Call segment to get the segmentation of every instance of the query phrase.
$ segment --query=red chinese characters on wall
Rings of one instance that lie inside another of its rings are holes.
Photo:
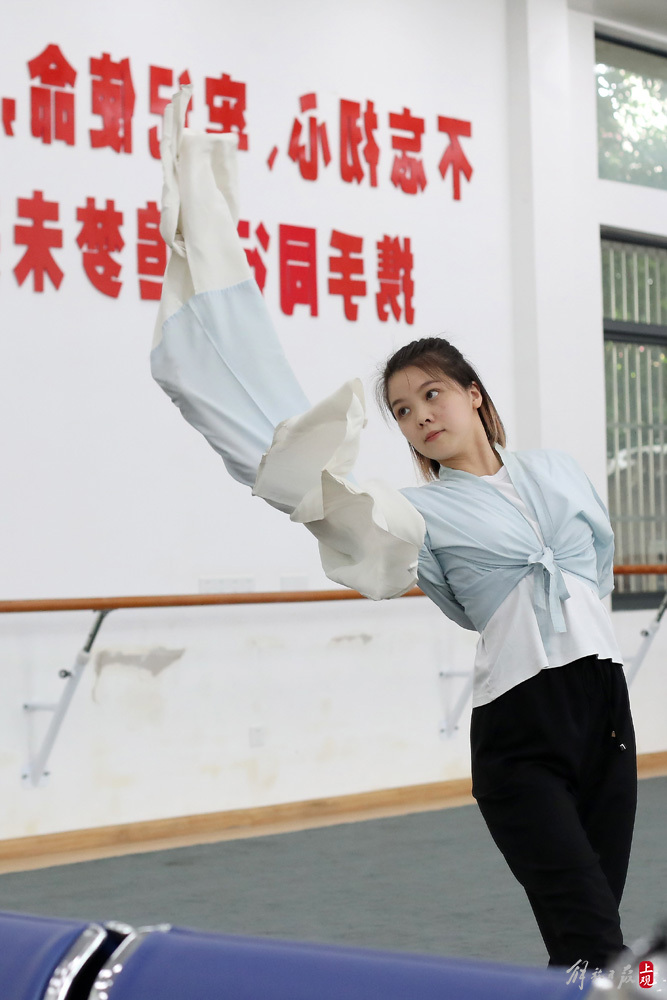
[[[429,167],[426,118],[408,106],[382,115],[384,131],[378,127],[379,116],[375,100],[338,100],[339,176],[343,184],[377,188],[380,182],[380,161],[384,147],[392,146],[382,176],[400,194],[414,196],[426,192]],[[377,284],[371,287],[370,260],[364,261],[364,236],[329,229],[327,290],[349,322],[357,322],[366,296],[373,296],[379,321],[414,322],[414,261],[410,238],[386,234],[375,243]],[[280,225],[273,256],[269,254],[271,238],[265,224],[241,220],[238,231],[257,284],[264,294],[274,254],[279,280],[280,308],[287,316],[301,310],[318,317],[317,230],[309,226]],[[57,44],[51,42],[28,62],[30,81],[30,114],[25,119],[32,135],[43,144],[75,145],[75,86],[80,76]],[[89,61],[92,112],[99,122],[89,132],[92,149],[108,148],[125,155],[133,153],[132,130],[136,99],[130,61],[104,52]],[[58,227],[59,203],[46,200],[42,191],[34,191],[31,197],[20,198],[14,243],[24,249],[13,271],[20,286],[32,275],[34,291],[44,291],[47,277],[56,290],[64,278],[55,251],[63,247],[63,231]],[[96,290],[112,299],[120,296],[123,213],[111,198],[104,202],[89,198],[75,212],[81,226],[77,238],[85,271]],[[301,179],[311,182],[321,179],[332,158],[329,127],[314,90],[299,97],[299,113],[291,122],[287,152]],[[209,133],[234,132],[241,150],[249,149],[247,84],[225,72],[204,78]],[[146,201],[137,211],[136,269],[139,298],[151,301],[159,297],[168,253],[159,231],[159,209],[156,201]],[[474,171],[469,158],[472,122],[438,114],[433,123],[442,139],[437,166],[444,188],[455,203],[462,200],[464,182],[471,183]],[[177,76],[171,67],[148,66],[147,112],[160,119],[176,85],[191,84],[187,69]],[[14,136],[18,101],[1,97],[3,135]],[[159,158],[159,119],[148,131],[148,153]],[[272,169],[279,149],[275,145],[267,161]]]
[[[303,142],[304,126],[297,116],[294,120],[291,132],[288,151],[289,158],[298,164],[300,174],[305,180],[314,181],[318,178],[320,151],[325,168],[331,161],[331,156],[326,123],[320,123],[314,114],[309,114],[307,119],[306,136]],[[317,98],[315,93],[310,93],[299,97],[301,115],[317,110]]]
[[[122,290],[120,254],[125,245],[121,230],[125,217],[112,198],[98,206],[94,198],[90,197],[75,212],[80,228],[75,241],[81,250],[84,271],[95,289],[109,298],[118,298]],[[46,276],[58,290],[65,275],[50,251],[63,247],[63,230],[47,223],[59,222],[59,203],[45,200],[43,192],[34,190],[32,198],[18,198],[18,217],[32,225],[16,224],[14,232],[14,244],[26,248],[14,271],[18,285],[22,285],[32,273],[34,291],[44,292]],[[317,243],[316,228],[281,224],[277,246],[280,305],[281,311],[290,317],[298,307],[303,307],[315,318],[319,313]],[[375,295],[377,314],[382,323],[390,318],[410,324],[414,322],[414,262],[410,239],[385,235],[377,243],[377,291]],[[330,296],[341,299],[343,314],[348,321],[358,322],[360,302],[369,294],[365,271],[363,236],[334,229],[330,232],[327,289]],[[160,212],[157,202],[149,201],[137,210],[136,266],[140,300],[156,301],[160,298],[167,261],[167,248],[160,233]],[[248,261],[260,290],[264,293],[269,269],[270,234],[262,221],[253,227],[247,219],[238,223],[238,232]]]
[[[460,176],[462,172],[468,182],[472,179],[473,169],[466,156],[459,142],[459,137],[470,137],[472,133],[471,122],[439,116],[438,121],[438,131],[448,134],[450,142],[439,163],[439,171],[444,181],[447,172],[451,167],[453,183],[453,196],[455,200],[460,200]]]
[[[238,149],[247,150],[249,146],[245,117],[246,105],[246,84],[232,79],[230,75],[224,73],[218,78],[206,78],[205,85],[206,101],[209,111],[209,120],[212,126],[207,129],[208,132],[235,132],[238,136]]]
[[[75,144],[75,85],[78,73],[56,43],[50,43],[28,63],[30,78],[30,133],[46,145],[58,140],[70,146]],[[91,148],[109,148],[118,153],[133,153],[132,129],[136,98],[129,58],[114,60],[107,51],[89,60],[92,114],[99,118],[98,127],[89,130]],[[344,183],[378,187],[381,148],[377,138],[378,116],[375,101],[339,99],[338,111],[340,176]],[[402,111],[388,113],[392,159],[388,178],[396,190],[411,196],[424,192],[428,182],[422,146],[427,120],[404,105]],[[292,121],[287,152],[290,159],[296,164],[301,178],[310,182],[318,180],[332,159],[328,125],[318,112],[317,94],[313,90],[299,97],[299,113]],[[239,150],[249,150],[250,143],[247,125],[247,84],[226,72],[204,78],[205,100],[209,120],[208,133],[234,132],[238,137]],[[462,200],[461,176],[470,183],[474,170],[461,140],[472,138],[472,122],[439,114],[436,118],[438,131],[448,136],[448,142],[437,165],[443,181],[452,178],[452,200]],[[148,112],[161,118],[176,85],[192,84],[187,69],[176,78],[172,68],[148,65]],[[3,95],[0,101],[2,128],[6,136],[14,136],[17,117],[17,100]],[[148,146],[151,157],[159,158],[159,124],[149,127]],[[272,171],[279,149],[274,144],[265,162]],[[186,127],[192,106],[191,98],[186,116]]]
[[[367,164],[370,187],[378,187],[377,168],[379,160],[380,150],[375,138],[378,121],[372,101],[366,101],[366,107],[362,115],[361,103],[346,100],[340,100],[340,170],[343,181],[361,183],[365,176],[365,171],[361,161],[362,156]]]
[[[103,53],[101,58],[90,58],[90,71],[92,79],[92,112],[101,117],[101,128],[90,130],[90,141],[93,148],[109,147],[117,153],[131,154],[132,150],[132,120],[135,104],[135,92],[133,84],[129,59],[126,58],[114,63],[108,53]]]
[[[398,152],[393,161],[391,176],[391,180],[393,184],[407,194],[414,194],[425,189],[427,181],[421,156],[414,155],[421,153],[422,136],[425,130],[425,119],[413,116],[408,107],[399,114],[395,113],[389,113],[389,123],[391,128],[399,132],[407,132],[408,135],[397,134],[392,136],[392,148]]]
[[[311,316],[316,317],[318,312],[316,241],[316,229],[287,225],[279,225],[280,293],[280,304],[282,312],[291,316],[296,305],[306,305],[310,310]]]
[[[248,262],[253,270],[255,280],[261,292],[264,293],[267,275],[267,270],[264,255],[268,250],[270,241],[270,235],[261,221],[254,231],[259,246],[243,247]],[[250,223],[246,220],[240,220],[237,229],[240,239],[244,241],[251,238]]]
[[[159,231],[160,219],[160,209],[155,201],[149,201],[145,207],[137,209],[137,273],[139,277],[140,299],[145,300],[160,300],[162,285],[162,279],[167,265],[167,247]]]
[[[82,226],[76,241],[78,246],[83,250],[82,258],[85,272],[94,287],[99,291],[112,298],[118,297],[121,289],[121,282],[117,280],[121,271],[121,264],[110,255],[123,249],[124,243],[119,229],[123,222],[123,213],[116,210],[114,200],[107,200],[105,208],[96,208],[95,199],[88,197],[85,206],[77,209],[76,217]]]
[[[35,292],[44,292],[44,279],[47,275],[55,288],[59,288],[64,275],[51,253],[52,249],[61,248],[63,244],[63,235],[61,229],[46,226],[45,222],[57,222],[59,218],[59,206],[57,202],[44,201],[43,191],[35,190],[31,198],[18,198],[18,217],[31,221],[33,225],[16,225],[14,229],[14,244],[26,246],[26,252],[13,270],[19,286],[23,284],[30,273],[33,273],[33,287]]]
[[[2,97],[1,108],[2,123],[5,134],[14,137],[14,132],[13,125],[16,119],[16,100],[12,98],[8,98]]]
[[[328,283],[329,294],[340,295],[343,299],[345,317],[349,320],[356,321],[358,314],[358,304],[352,300],[356,297],[362,297],[366,295],[366,282],[359,277],[364,274],[364,262],[361,255],[363,248],[363,238],[333,230],[331,236],[330,245],[332,249],[339,251],[339,255],[329,257],[329,271],[339,277],[330,277]]]
[[[31,117],[31,134],[48,145],[54,139],[73,146],[75,142],[75,113],[74,94],[71,90],[74,86],[77,74],[56,44],[50,44],[37,56],[27,63],[31,80],[38,80],[40,85],[32,85],[30,89]]]
[[[403,312],[406,324],[414,323],[414,309],[413,305],[414,283],[412,273],[414,261],[411,249],[411,242],[409,238],[405,238],[402,243],[399,237],[393,238],[385,235],[377,244],[378,256],[378,274],[379,290],[376,295],[377,315],[382,322],[387,322],[390,309],[395,319],[399,321]],[[403,299],[403,311],[400,304],[401,295]]]

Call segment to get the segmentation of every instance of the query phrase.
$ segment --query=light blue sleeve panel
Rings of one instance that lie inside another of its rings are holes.
[[[248,487],[254,484],[262,455],[270,448],[276,426],[282,421],[306,410],[310,405],[285,357],[259,289],[253,278],[230,287],[195,294],[163,324],[161,341],[151,350],[151,372],[155,379],[178,407],[186,420],[206,437],[209,443],[222,458],[230,474]]]
[[[615,547],[614,536],[607,507],[598,494],[588,476],[573,456],[561,452],[557,453],[566,464],[572,478],[572,487],[571,494],[573,505],[573,513],[577,513],[590,527],[595,554],[597,583],[600,598],[605,598],[614,588],[614,553]]]
[[[447,581],[440,564],[433,554],[430,548],[430,540],[427,530],[424,543],[419,554],[417,582],[424,594],[432,600],[443,612],[450,619],[467,630],[478,631],[467,615],[464,609],[456,599],[452,590]]]
[[[613,531],[606,506],[591,483],[590,479],[586,476],[589,487],[599,509],[595,518],[589,517],[593,530],[593,542],[596,554],[599,592],[601,598],[607,596],[614,588],[614,555],[615,547]]]

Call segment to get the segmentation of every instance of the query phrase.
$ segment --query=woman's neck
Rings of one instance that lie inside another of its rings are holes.
[[[457,456],[441,464],[448,468],[466,472],[479,477],[493,475],[499,471],[503,464],[500,458],[491,446],[486,437],[484,443],[461,456]]]

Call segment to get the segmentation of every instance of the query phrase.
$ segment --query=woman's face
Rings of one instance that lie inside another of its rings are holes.
[[[467,389],[439,374],[430,374],[415,366],[410,366],[392,375],[388,383],[388,400],[401,432],[418,453],[441,464],[456,467],[476,452],[486,435],[478,413],[483,398],[476,384]]]

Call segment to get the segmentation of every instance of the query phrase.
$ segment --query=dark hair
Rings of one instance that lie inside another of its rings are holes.
[[[424,338],[410,343],[400,349],[388,359],[377,381],[376,394],[380,408],[395,418],[388,397],[388,382],[393,375],[410,366],[414,366],[433,376],[443,376],[467,391],[475,382],[483,398],[478,411],[487,437],[492,447],[498,444],[504,448],[506,440],[504,427],[492,400],[474,369],[458,349],[443,338]],[[440,465],[436,460],[425,457],[410,445],[413,457],[424,479],[428,481],[437,479]]]

